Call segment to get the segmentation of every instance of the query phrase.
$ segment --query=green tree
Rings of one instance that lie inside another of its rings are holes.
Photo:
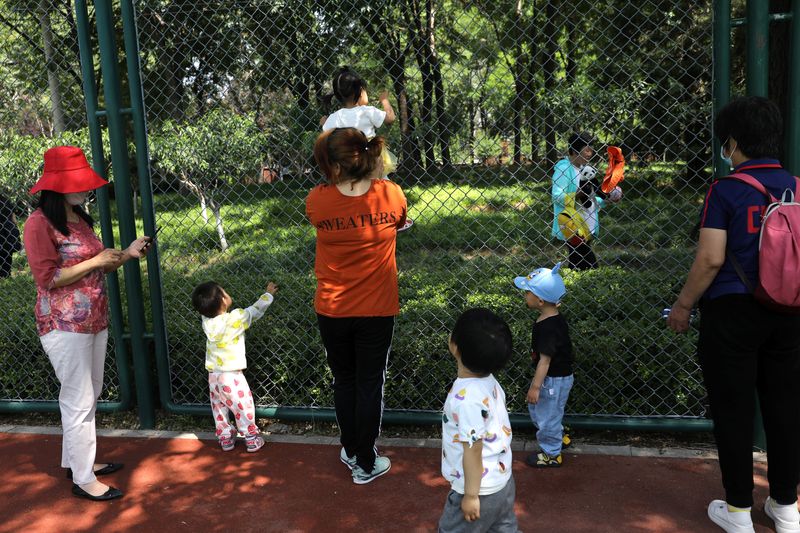
[[[233,114],[221,107],[204,114],[196,123],[181,123],[170,120],[165,121],[157,131],[152,132],[150,138],[151,153],[156,171],[173,176],[199,199],[204,221],[209,222],[206,209],[210,209],[214,216],[214,225],[221,250],[225,251],[228,247],[221,207],[225,197],[225,185],[244,180],[260,173],[266,142],[264,135],[253,119]]]

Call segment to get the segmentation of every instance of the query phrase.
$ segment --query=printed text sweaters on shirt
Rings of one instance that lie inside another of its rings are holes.
[[[315,272],[317,281],[314,305],[317,313],[331,318],[394,316],[399,312],[398,275],[395,255],[397,228],[404,224],[406,217],[406,199],[399,185],[387,180],[373,179],[369,190],[361,196],[345,196],[333,185],[320,185],[311,190],[306,200],[306,215],[316,230]]]

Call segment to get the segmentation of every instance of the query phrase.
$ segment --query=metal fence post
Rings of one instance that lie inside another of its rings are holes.
[[[86,0],[76,0],[75,7],[79,49],[87,120],[92,148],[93,169],[102,177],[107,178],[105,167],[105,157],[103,149],[102,133],[98,112],[98,99],[90,38]],[[121,400],[118,405],[106,406],[99,404],[97,408],[126,410],[130,408],[132,393],[132,381],[129,369],[129,356],[124,336],[123,316],[118,275],[115,270],[106,276],[108,288],[112,331],[113,336],[120,384]],[[114,247],[114,238],[111,217],[108,187],[102,187],[96,191],[103,244],[107,247]]]
[[[138,36],[133,0],[121,0],[121,11],[131,105],[137,163],[137,170],[142,206],[142,216],[145,235],[154,235],[156,230],[155,212],[154,207],[143,93],[140,70]],[[150,302],[153,325],[153,338],[155,345],[156,364],[161,402],[163,406],[168,408],[171,404],[166,332],[162,288],[159,247],[156,241],[147,257]]]
[[[768,96],[768,71],[769,63],[768,59],[769,45],[769,2],[765,0],[748,0],[747,4],[746,47],[746,91],[749,96]]]
[[[117,67],[118,57],[114,35],[114,27],[112,7],[111,3],[106,1],[95,1],[95,7],[102,72],[104,77],[104,90],[114,178],[121,244],[127,247],[136,237],[127,144],[122,117],[119,73]],[[137,400],[140,423],[143,428],[153,428],[155,421],[151,369],[144,341],[144,312],[142,298],[140,264],[132,260],[124,265],[133,358]]]
[[[730,81],[731,15],[731,5],[730,0],[714,0],[713,23],[713,87],[712,116],[716,116],[718,110],[728,103],[730,98]],[[714,178],[720,178],[726,175],[730,170],[720,157],[720,141],[712,134],[712,151],[714,174]]]
[[[792,5],[791,37],[789,54],[790,60],[788,110],[786,120],[786,168],[795,175],[800,174],[800,2],[794,1]]]

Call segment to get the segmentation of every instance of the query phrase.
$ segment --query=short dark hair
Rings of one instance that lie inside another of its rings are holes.
[[[783,124],[781,113],[777,105],[769,99],[758,96],[749,96],[734,99],[722,108],[718,113],[714,122],[714,134],[720,142],[724,144],[731,138],[735,138],[739,151],[749,158],[780,158]]]
[[[457,320],[451,334],[451,340],[456,346],[460,354],[462,365],[475,374],[487,375],[499,371],[506,365],[512,355],[512,335],[508,323],[487,308],[472,308],[463,312]]]
[[[210,318],[217,316],[221,307],[223,299],[223,288],[217,283],[213,281],[207,281],[194,288],[192,295],[192,304],[195,310],[205,317]]]
[[[590,133],[583,131],[585,132],[574,132],[569,136],[568,141],[568,149],[570,153],[578,153],[584,148],[591,145],[594,141],[593,137]]]
[[[359,99],[363,90],[367,89],[366,81],[354,70],[348,66],[342,66],[335,74],[332,81],[332,93],[323,96],[322,100],[325,106],[330,106],[334,97],[343,105],[350,103],[356,103]]]

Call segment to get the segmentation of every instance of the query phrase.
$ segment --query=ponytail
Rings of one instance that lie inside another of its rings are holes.
[[[322,172],[330,183],[338,183],[351,180],[358,181],[371,178],[382,161],[381,156],[385,140],[379,135],[368,141],[362,132],[354,128],[336,128],[322,133],[316,140],[314,148],[314,157]],[[340,170],[337,176],[334,169],[336,164]]]

